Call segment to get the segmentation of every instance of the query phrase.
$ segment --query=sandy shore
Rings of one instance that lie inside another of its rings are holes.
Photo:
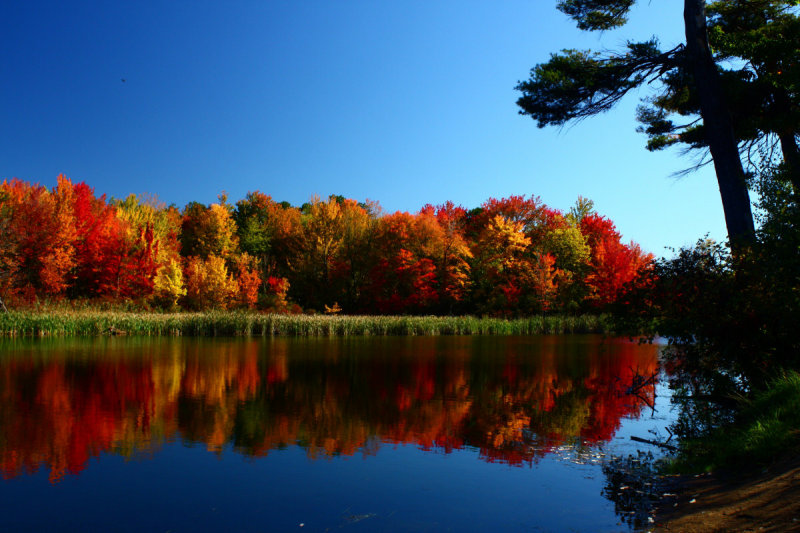
[[[732,472],[708,475],[679,477],[673,478],[667,491],[678,496],[667,496],[661,501],[655,518],[656,532],[777,532],[800,531],[800,457],[794,456],[760,470],[746,474]]]

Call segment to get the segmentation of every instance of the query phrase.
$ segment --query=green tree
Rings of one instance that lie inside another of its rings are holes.
[[[794,8],[796,1],[768,0],[727,0],[708,3],[707,11],[709,18],[708,37],[717,65],[725,64],[725,70],[720,69],[721,82],[729,103],[736,137],[749,170],[758,173],[772,165],[771,158],[762,155],[773,153],[779,144],[784,161],[791,171],[787,176],[796,190],[800,192],[800,150],[796,141],[800,124],[800,52],[796,37],[800,32],[800,21]],[[691,118],[699,115],[699,102],[691,76],[669,75],[664,78],[664,91],[638,110],[638,118],[644,124],[640,131],[649,134],[648,149],[657,150],[680,142],[693,149],[707,149],[704,124]]]
[[[237,202],[233,215],[241,250],[258,259],[261,270],[261,278],[266,279],[271,276],[287,276],[291,270],[290,266],[301,246],[302,227],[300,211],[285,202],[277,203],[268,195],[256,191],[249,192],[245,198]]]
[[[750,244],[755,233],[745,174],[741,161],[732,117],[717,64],[709,46],[706,2],[702,0],[683,0],[683,14],[686,43],[662,52],[656,37],[644,42],[628,42],[625,52],[604,54],[589,51],[567,50],[551,55],[550,61],[533,67],[530,79],[516,86],[523,94],[517,101],[522,113],[536,119],[539,127],[564,124],[569,121],[595,115],[610,109],[632,89],[657,81],[664,82],[675,76],[691,78],[704,127],[703,134],[714,163],[729,236],[733,243]],[[573,18],[582,30],[606,30],[624,25],[635,0],[559,0],[558,9]]]

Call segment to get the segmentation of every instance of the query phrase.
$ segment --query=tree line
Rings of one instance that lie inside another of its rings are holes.
[[[596,213],[591,201],[582,198],[566,213],[545,205],[538,197],[491,198],[471,211],[451,203],[424,206],[415,214],[404,212],[384,213],[377,202],[361,202],[333,195],[325,199],[315,197],[298,208],[255,190],[233,205],[223,193],[214,204],[191,202],[181,209],[145,195],[106,200],[85,183],[74,183],[62,174],[53,188],[14,179],[0,183],[0,294],[9,305],[24,306],[39,301],[81,300],[134,303],[147,307],[194,310],[244,308],[272,311],[383,314],[478,314],[508,316],[553,312],[575,312],[602,307],[614,301],[653,259],[634,243],[624,244],[612,221]]]

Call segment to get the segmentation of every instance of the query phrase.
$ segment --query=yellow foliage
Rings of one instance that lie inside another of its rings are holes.
[[[531,240],[523,232],[523,223],[507,219],[500,215],[496,215],[489,223],[480,240],[478,248],[483,250],[484,261],[493,265],[500,270],[511,268],[518,262],[520,257],[531,244]]]
[[[180,298],[186,295],[187,291],[184,284],[183,274],[179,263],[174,259],[170,259],[168,263],[159,268],[154,281],[154,298],[157,300],[170,307],[174,307]]]
[[[324,310],[325,314],[337,314],[341,312],[342,310],[338,303],[334,302],[333,306],[324,305]]]
[[[217,308],[226,309],[232,304],[239,290],[239,285],[228,272],[224,259],[217,256],[212,255],[204,260],[198,257],[190,257],[187,269],[187,298],[192,306],[201,309]]]
[[[217,252],[217,254],[223,257],[228,257],[238,246],[238,239],[236,235],[236,228],[235,223],[228,208],[218,203],[214,203],[209,206],[209,229],[208,234],[204,236],[213,242],[206,243],[208,249]]]

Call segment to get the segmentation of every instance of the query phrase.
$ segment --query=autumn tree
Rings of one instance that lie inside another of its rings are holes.
[[[229,272],[224,259],[215,255],[211,255],[205,259],[196,256],[190,257],[186,270],[186,299],[189,306],[198,309],[226,309],[234,303],[239,290],[239,285]]]
[[[237,202],[232,216],[236,225],[240,248],[244,252],[259,260],[262,278],[273,276],[286,276],[290,270],[290,265],[301,247],[301,214],[299,210],[285,202],[276,202],[268,195],[256,191],[247,193],[245,198]]]
[[[378,259],[370,275],[369,296],[379,312],[399,314],[410,313],[417,313],[438,303],[438,295],[436,279],[436,266],[430,255],[433,250],[435,234],[429,220],[421,220],[413,215],[405,212],[398,212],[381,217],[377,230],[375,248],[378,254]]]
[[[245,252],[236,257],[235,262],[236,280],[238,284],[238,304],[242,307],[251,309],[255,308],[258,301],[259,290],[262,282],[259,272],[259,261]]]
[[[740,159],[734,123],[717,64],[709,46],[706,2],[702,0],[683,0],[683,15],[686,43],[662,52],[656,38],[643,42],[629,42],[624,53],[598,53],[589,51],[567,50],[551,55],[550,60],[533,68],[530,79],[517,85],[522,95],[517,101],[522,113],[536,119],[539,127],[564,124],[569,121],[595,115],[610,109],[631,90],[640,86],[679,77],[689,78],[695,90],[699,113],[704,126],[703,137],[709,149],[714,163],[729,236],[733,243],[751,244],[754,234],[754,227],[744,170]],[[608,30],[625,24],[627,15],[635,0],[559,0],[558,9],[574,19],[582,30]]]
[[[476,244],[474,271],[475,281],[474,295],[475,303],[481,311],[496,314],[502,314],[518,312],[526,295],[531,294],[530,288],[533,278],[533,266],[528,255],[531,239],[525,235],[523,222],[510,220],[498,214],[491,219]]]
[[[437,269],[438,297],[440,306],[443,311],[452,313],[456,309],[460,307],[467,297],[470,286],[470,260],[473,256],[465,235],[467,210],[448,201],[444,204],[437,206],[426,205],[421,210],[418,216],[432,228],[433,240],[432,257]]]
[[[75,251],[73,245],[76,233],[73,209],[71,182],[64,176],[58,176],[58,186],[52,191],[41,185],[31,185],[17,179],[3,182],[2,188],[6,198],[4,205],[7,210],[6,228],[15,241],[15,266],[10,284],[10,290],[28,301],[38,297],[62,297],[69,285],[69,273],[75,265]]]
[[[580,227],[591,249],[591,268],[586,280],[590,292],[587,298],[595,305],[605,305],[613,302],[619,298],[626,285],[634,281],[651,262],[653,258],[652,254],[645,254],[635,242],[627,245],[621,242],[621,236],[617,231],[613,223],[605,217],[593,213],[582,218],[580,222]]]
[[[17,268],[17,236],[12,231],[12,207],[10,204],[10,195],[6,188],[7,183],[5,181],[0,187],[0,233],[3,237],[0,241],[0,311],[7,311],[6,305],[3,299],[11,294],[14,276]]]
[[[539,248],[541,257],[542,252],[552,260],[552,265],[548,265],[539,258],[540,268],[555,268],[559,275],[558,287],[554,288],[563,307],[572,311],[577,310],[587,293],[585,279],[589,269],[591,250],[586,238],[577,224],[571,223],[564,217],[560,217],[557,225],[544,234]]]
[[[212,255],[227,259],[238,250],[239,241],[236,232],[236,226],[232,216],[233,209],[227,202],[227,197],[221,193],[218,203],[214,203],[208,206],[195,202],[188,204],[184,210],[181,228],[181,252],[185,257],[194,256],[206,258]]]
[[[153,294],[156,299],[163,302],[172,300],[173,293],[164,291],[167,286],[174,288],[176,280],[171,265],[179,263],[181,215],[176,207],[167,207],[154,196],[143,195],[139,196],[130,195],[123,200],[115,200],[111,202],[116,209],[117,217],[126,224],[124,282],[122,286],[123,295],[143,297]],[[156,279],[160,288],[155,289]]]
[[[282,313],[288,311],[290,307],[287,297],[290,288],[290,284],[288,278],[281,278],[270,276],[264,282],[265,289],[264,308],[269,311]]]
[[[187,292],[184,281],[183,271],[179,261],[173,258],[163,265],[159,267],[154,280],[154,287],[153,296],[156,304],[168,308],[174,308],[182,297],[186,296]]]
[[[130,280],[129,275],[133,273],[126,261],[126,248],[124,223],[116,217],[116,209],[107,203],[104,196],[95,197],[94,190],[83,182],[74,185],[68,180],[61,180],[58,188],[72,188],[68,194],[71,198],[76,232],[73,244],[75,255],[75,265],[71,273],[70,286],[70,296],[75,297],[108,297],[119,296],[123,279]],[[144,280],[136,285],[136,289],[124,292],[125,297],[137,294],[148,295],[155,269],[151,268],[143,274]],[[152,258],[149,253],[145,260],[150,262]]]
[[[322,309],[325,304],[332,304],[336,297],[331,282],[335,259],[344,237],[343,229],[341,224],[342,214],[341,205],[332,194],[327,200],[322,200],[318,197],[313,197],[309,203],[304,206],[302,218],[303,231],[302,236],[302,250],[295,264],[296,282],[292,284],[294,292],[315,309]]]
[[[340,224],[342,232],[342,240],[334,260],[333,281],[340,297],[336,298],[336,303],[340,303],[346,311],[356,311],[363,303],[364,296],[363,291],[368,282],[370,272],[375,262],[375,254],[372,248],[375,242],[380,207],[377,203],[371,202],[361,204],[351,199],[344,199],[340,204]]]

